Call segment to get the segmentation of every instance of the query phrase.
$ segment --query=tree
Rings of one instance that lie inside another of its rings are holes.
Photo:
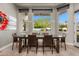
[[[48,19],[44,19],[40,18],[36,21],[35,20],[34,28],[45,28],[50,27],[51,24],[50,23]]]

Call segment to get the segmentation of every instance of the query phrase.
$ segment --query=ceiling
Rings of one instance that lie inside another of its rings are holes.
[[[16,3],[14,4],[18,7],[25,8],[38,8],[43,7],[41,8],[45,7],[43,8],[47,7],[50,8],[51,6],[51,8],[61,5],[61,3]]]

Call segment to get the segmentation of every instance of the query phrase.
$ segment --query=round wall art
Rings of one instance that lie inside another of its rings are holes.
[[[0,11],[0,30],[5,30],[7,27],[9,20],[8,22],[7,15],[6,14]]]

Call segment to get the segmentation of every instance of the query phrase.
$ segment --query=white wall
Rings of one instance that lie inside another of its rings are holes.
[[[17,30],[3,30],[5,31],[0,31],[0,48],[12,42],[12,33],[16,31]],[[6,14],[14,17],[17,18],[16,16],[17,16],[16,8],[14,4],[4,3],[0,3],[0,11],[4,12]]]
[[[74,6],[74,11],[79,10],[79,3],[75,3]]]

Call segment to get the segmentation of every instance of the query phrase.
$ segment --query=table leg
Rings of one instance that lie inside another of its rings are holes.
[[[60,51],[59,43],[59,39],[57,39],[57,45],[56,50],[58,54]]]
[[[25,40],[24,44],[25,42],[24,46],[26,47],[26,38]]]
[[[19,38],[19,53],[23,52],[22,51],[22,40],[23,39]]]

